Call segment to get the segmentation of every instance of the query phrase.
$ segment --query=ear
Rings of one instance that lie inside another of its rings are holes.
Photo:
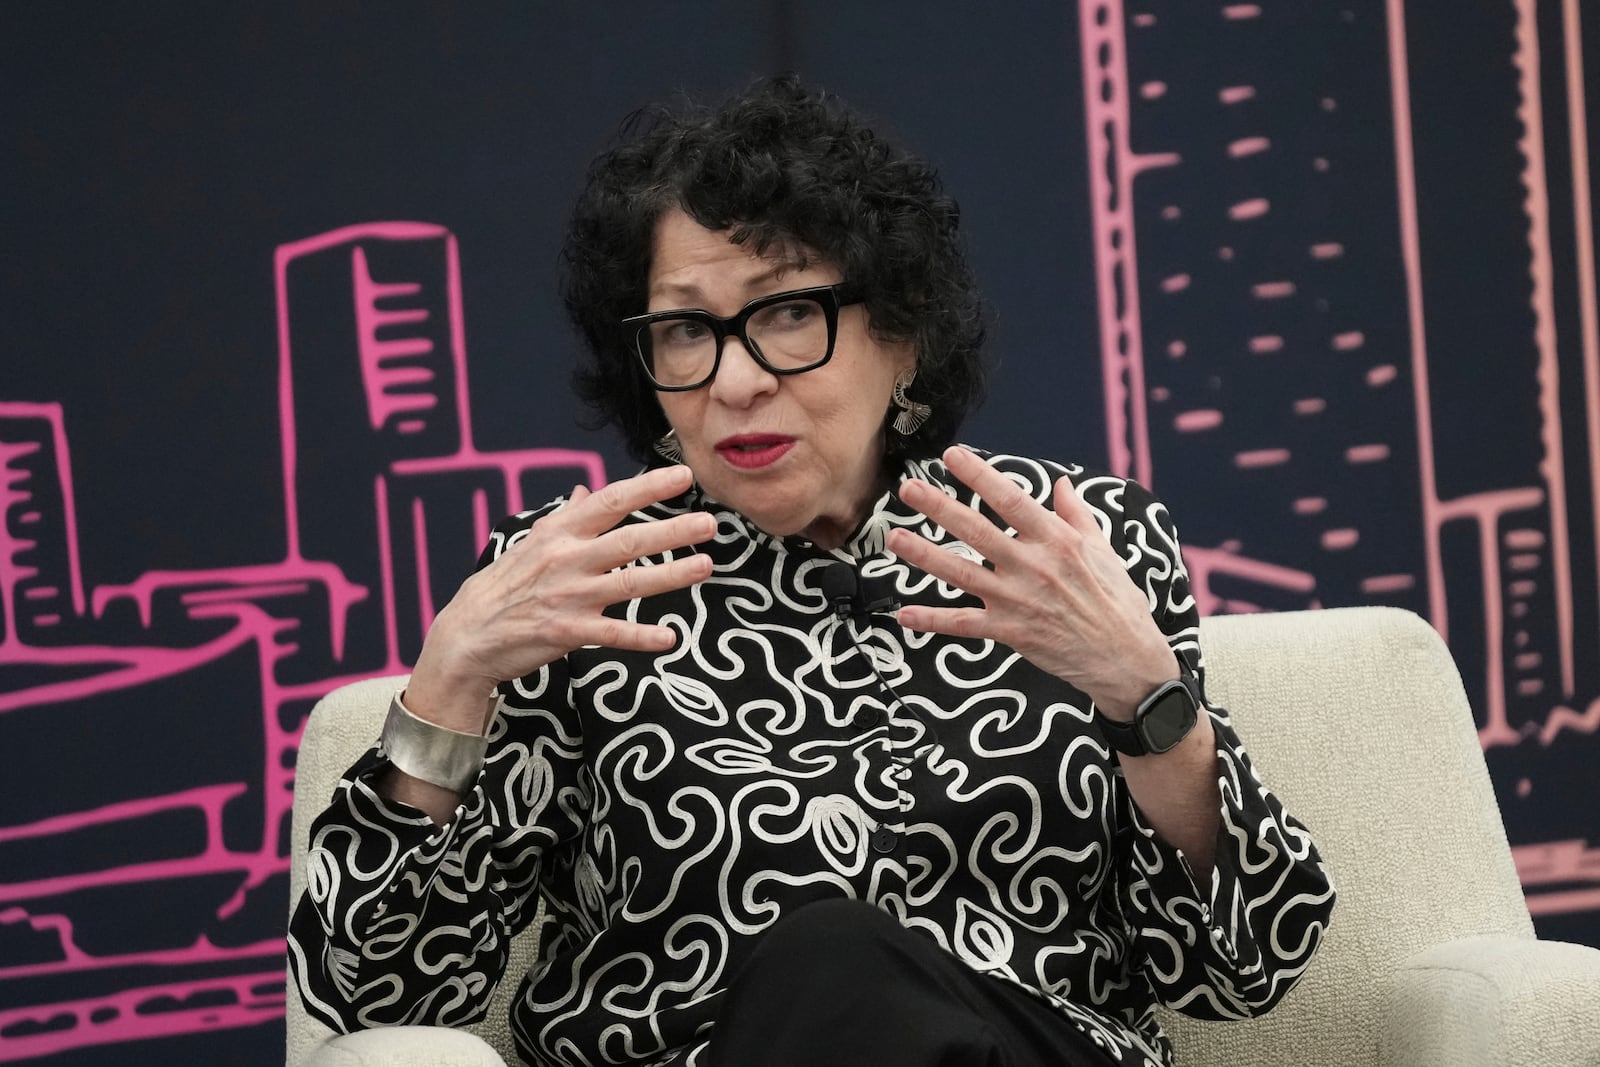
[[[918,365],[917,353],[914,342],[907,340],[893,345],[892,361],[897,377],[908,371],[914,371]]]

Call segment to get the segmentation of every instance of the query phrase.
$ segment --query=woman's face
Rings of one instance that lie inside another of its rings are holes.
[[[751,358],[738,337],[728,338],[714,381],[694,391],[656,393],[667,419],[678,434],[685,460],[706,494],[748,516],[762,529],[777,535],[804,534],[827,548],[839,543],[854,529],[880,491],[883,429],[896,376],[915,365],[911,343],[884,343],[871,337],[864,305],[841,307],[832,361],[814,370],[794,375],[773,375]],[[780,258],[758,256],[730,242],[728,232],[708,230],[676,208],[664,215],[656,227],[648,291],[649,311],[697,308],[731,317],[752,299],[775,293],[844,281],[836,267],[817,261],[800,270]]]

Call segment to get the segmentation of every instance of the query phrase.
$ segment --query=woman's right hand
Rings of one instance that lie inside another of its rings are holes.
[[[591,492],[580,485],[559,509],[539,519],[490,564],[469,577],[433,621],[404,696],[413,715],[467,734],[483,732],[493,690],[500,682],[528,674],[579,647],[591,645],[642,651],[663,651],[672,648],[677,636],[669,627],[630,622],[602,614],[610,604],[692,586],[712,573],[711,558],[695,553],[655,567],[626,566],[641,558],[707,541],[715,535],[715,518],[699,512],[616,527],[630,512],[684,493],[693,482],[689,467],[681,465],[654,469]]]

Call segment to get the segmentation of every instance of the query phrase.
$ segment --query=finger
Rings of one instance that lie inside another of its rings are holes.
[[[697,554],[661,564],[625,566],[599,577],[593,585],[599,600],[606,605],[643,598],[690,587],[709,577],[713,569],[713,562],[709,556]]]
[[[900,487],[900,496],[903,501],[967,544],[983,558],[1000,563],[1008,562],[1014,556],[1015,544],[1007,533],[974,507],[953,498],[933,486],[918,480],[909,480]]]
[[[656,522],[639,522],[622,525],[593,539],[593,554],[587,557],[588,564],[595,572],[606,571],[669,551],[705,542],[715,536],[717,525],[715,517],[705,513],[691,513]]]
[[[1017,483],[973,452],[959,446],[952,446],[943,453],[944,462],[954,475],[981,497],[998,516],[1025,538],[1042,538],[1051,534],[1055,515]]]
[[[994,572],[971,560],[960,557],[950,550],[939,546],[907,530],[898,529],[890,531],[886,545],[896,556],[951,586],[985,599],[997,590],[999,579]]]
[[[991,621],[989,614],[982,608],[935,608],[923,606],[905,606],[895,612],[898,622],[907,629],[945,634],[950,636],[994,639],[994,635],[989,632]]]
[[[588,494],[573,507],[562,509],[553,515],[574,534],[581,537],[595,537],[615,526],[629,514],[647,506],[682,494],[693,484],[693,475],[688,467],[682,464],[649,470],[639,475],[609,483],[597,491]]]
[[[1106,533],[1101,527],[1093,510],[1078,496],[1075,486],[1069,477],[1063,476],[1057,480],[1054,486],[1052,502],[1056,515],[1085,536],[1094,535],[1103,539]]]
[[[636,623],[601,615],[591,625],[581,628],[575,636],[580,645],[646,652],[666,651],[674,647],[678,639],[678,633],[668,626]]]
[[[554,514],[566,510],[591,495],[592,491],[584,484],[578,482],[551,514]]]

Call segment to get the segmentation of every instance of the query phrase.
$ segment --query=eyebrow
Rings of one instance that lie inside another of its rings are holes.
[[[690,283],[668,283],[663,285],[651,287],[648,297],[670,296],[688,301],[703,297],[704,291],[697,285]],[[770,269],[744,279],[743,284],[747,293],[753,288],[767,282],[777,280],[785,273],[797,269],[797,264],[786,261],[774,262]],[[679,306],[691,306],[687,303]]]

